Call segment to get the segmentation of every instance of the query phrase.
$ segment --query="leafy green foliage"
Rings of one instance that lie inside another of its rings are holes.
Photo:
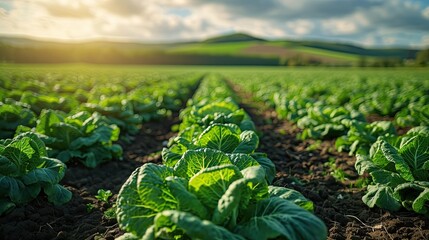
[[[149,163],[140,168],[136,169],[131,175],[122,187],[119,193],[117,203],[117,218],[121,228],[138,236],[143,236],[146,229],[153,224],[153,220],[156,214],[164,210],[173,209],[177,209],[177,202],[171,194],[167,185],[166,184],[166,177],[173,176],[173,170],[167,167],[154,165]]]
[[[176,164],[174,167],[176,175],[185,178],[189,179],[197,173],[202,170],[206,168],[227,164],[231,164],[231,161],[226,154],[221,151],[205,148],[195,150],[190,150],[184,153],[182,157]]]
[[[368,186],[368,192],[362,200],[370,207],[376,206],[395,211],[403,206],[407,209],[426,214],[427,194],[425,190],[428,179],[429,164],[426,159],[428,143],[425,136],[429,136],[427,128],[429,121],[429,103],[427,74],[409,70],[401,72],[383,72],[371,71],[359,72],[351,70],[318,70],[311,71],[307,69],[279,73],[231,72],[226,77],[245,90],[254,93],[254,98],[265,103],[276,110],[277,117],[295,123],[302,131],[299,136],[303,139],[309,138],[318,139],[336,139],[335,146],[338,151],[347,151],[350,155],[357,154],[356,170],[362,175],[366,172],[371,176],[372,184]],[[335,162],[328,162],[327,166],[331,169],[331,173],[337,180],[345,179],[346,174],[335,166]],[[409,127],[417,126],[405,135],[398,138],[395,127]],[[393,121],[373,121],[381,119],[393,119]],[[359,179],[366,184],[368,179]]]
[[[332,107],[328,106],[324,107],[314,106],[307,108],[307,115],[304,116],[297,121],[297,126],[303,130],[302,137],[304,139],[308,138],[319,139],[330,139],[344,135],[347,131],[348,127],[344,125],[343,120],[363,120],[363,115],[358,113],[357,111],[350,111],[342,107]]]
[[[273,181],[275,177],[276,173],[276,171],[274,163],[269,159],[265,153],[264,153],[257,152],[250,155],[264,168],[266,174],[266,178],[267,182],[271,184]]]
[[[196,137],[190,140],[184,138],[194,136],[194,132],[190,133],[191,129],[185,129],[188,135],[183,137],[181,133],[169,143],[169,148],[163,150],[163,156],[164,164],[171,166],[175,164],[185,151],[189,149],[208,148],[218,150],[227,153],[239,153],[250,154],[255,151],[259,143],[259,138],[254,131],[247,130],[242,132],[238,126],[234,124],[221,124],[215,123],[208,127]]]
[[[135,134],[139,131],[142,123],[142,117],[134,113],[133,106],[129,101],[123,99],[122,96],[117,96],[104,99],[97,104],[89,103],[83,105],[83,110],[90,112],[97,112],[101,114],[107,118],[108,124],[114,124],[118,126],[124,133]]]
[[[404,108],[399,112],[395,115],[395,123],[399,126],[405,127],[408,126],[416,126],[421,125],[428,126],[429,124],[429,105],[427,104],[429,96],[422,96],[418,102],[414,103],[410,103],[407,108]]]
[[[284,187],[269,186],[269,193],[271,197],[278,197],[291,201],[297,205],[309,211],[313,211],[314,209],[314,204],[303,196],[301,193],[295,190],[291,189],[283,188]]]
[[[172,210],[166,210],[156,215],[154,227],[149,230],[142,239],[153,239],[165,237],[181,238],[184,236],[188,236],[195,239],[204,239],[208,238],[222,240],[220,239],[243,240],[245,239],[239,235],[235,234],[220,226],[216,225],[209,221],[201,219],[189,213]]]
[[[204,169],[193,176],[189,181],[189,190],[197,196],[206,207],[210,209],[214,209],[222,195],[225,193],[229,185],[236,180],[240,179],[242,176],[238,168],[232,165],[223,165],[219,166],[216,166]]]
[[[38,138],[36,134],[30,132],[21,134],[12,139],[0,140],[0,214],[6,213],[16,206],[24,204],[32,200],[37,197],[42,189],[47,196],[49,201],[57,205],[65,203],[71,200],[72,193],[57,183],[65,176],[66,165],[57,159],[48,158],[43,141]]]
[[[116,205],[113,206],[109,208],[105,211],[104,210],[103,216],[107,219],[116,219],[117,215],[116,217]]]
[[[113,142],[118,140],[119,134],[119,128],[115,125],[109,125],[101,115],[96,113],[91,115],[89,112],[80,112],[70,116],[66,116],[63,113],[50,110],[43,110],[37,125],[34,130],[41,138],[49,149],[49,156],[57,158],[62,161],[66,162],[73,158],[79,159],[85,166],[93,168],[105,161],[115,158],[122,159],[122,148]]]
[[[303,131],[303,137],[318,138],[329,138],[341,136],[347,133],[347,129],[341,129],[341,118],[352,119],[362,122],[367,122],[363,116],[379,116],[394,117],[396,126],[427,126],[429,117],[428,113],[429,99],[427,92],[429,82],[425,80],[427,73],[409,70],[403,71],[388,72],[368,71],[363,72],[351,70],[323,70],[319,69],[311,71],[307,70],[296,70],[285,73],[271,73],[251,71],[247,73],[243,72],[230,72],[226,77],[247,91],[252,92],[257,100],[261,100],[276,109],[277,116],[281,119],[286,119],[295,123],[299,122],[300,127]]]
[[[96,194],[95,198],[103,202],[107,203],[109,199],[112,195],[112,192],[109,190],[99,189],[97,192],[97,196]]]
[[[241,220],[237,226],[235,232],[246,237],[248,239],[267,239],[279,237],[283,237],[286,239],[325,239],[327,234],[326,228],[320,219],[319,219],[309,212],[304,210],[291,202],[278,197],[271,197],[271,198],[260,201],[245,211]]]
[[[118,197],[117,215],[120,226],[131,234],[123,235],[122,239],[176,239],[180,238],[201,239],[248,239],[250,231],[261,240],[275,237],[308,236],[317,234],[322,239],[326,238],[326,228],[322,222],[308,211],[313,209],[312,203],[296,191],[279,187],[270,190],[267,184],[275,178],[275,165],[262,153],[255,153],[259,139],[253,128],[253,123],[244,111],[237,106],[229,96],[234,96],[219,78],[209,76],[200,86],[192,100],[188,102],[189,107],[181,112],[182,122],[178,136],[170,141],[169,148],[164,148],[162,152],[164,166],[146,164],[136,170],[122,187]],[[276,208],[284,210],[274,214]],[[274,223],[274,228],[266,227]]]
[[[134,172],[123,186],[118,197],[117,217],[121,227],[139,237],[148,237],[152,238],[186,236],[193,238],[201,237],[206,239],[213,233],[201,231],[201,224],[219,232],[223,236],[234,236],[233,232],[237,232],[241,235],[248,237],[245,233],[250,228],[261,239],[279,236],[287,237],[318,233],[317,236],[326,237],[326,229],[323,223],[303,208],[297,206],[293,202],[298,203],[310,210],[310,202],[297,192],[279,187],[272,190],[272,197],[268,193],[269,189],[265,179],[265,171],[259,166],[250,167],[240,172],[236,166],[228,164],[204,168],[196,173],[189,179],[174,176],[174,172],[171,168],[150,164],[146,164]],[[259,226],[250,224],[256,220],[249,216],[253,216],[263,222],[270,221],[277,225],[276,229],[269,229],[266,225]],[[284,206],[284,211],[276,212],[263,211],[262,208],[273,209]],[[159,219],[171,214],[177,217],[164,219],[162,224]],[[283,222],[279,226],[277,221]]]
[[[378,137],[383,137],[387,138],[396,136],[396,131],[392,123],[388,121],[378,121],[370,123],[363,122],[352,120],[343,120],[342,123],[349,129],[346,135],[342,136],[336,140],[335,145],[338,151],[349,151],[350,155],[357,153],[364,154],[362,153],[368,154],[370,148],[372,144],[376,141]]]
[[[22,102],[28,104],[35,113],[39,114],[45,109],[50,109],[67,112],[71,111],[78,106],[78,102],[75,99],[71,98],[60,97],[52,94],[41,95],[37,93],[25,92],[22,96],[20,100]]]
[[[121,130],[121,140],[130,142],[135,134],[140,130],[142,123],[153,120],[159,120],[171,115],[173,111],[181,108],[200,78],[202,73],[188,73],[166,72],[162,74],[131,67],[126,72],[122,69],[93,66],[89,68],[80,66],[57,67],[49,66],[34,68],[29,71],[22,71],[18,68],[10,68],[2,69],[0,76],[0,101],[7,104],[20,106],[29,111],[39,115],[46,109],[62,111],[69,117],[81,111],[86,111],[99,114],[105,117],[105,122],[109,125],[117,125]],[[28,114],[18,109],[13,115],[21,111],[18,117],[11,118],[10,111],[6,117],[9,122],[1,125],[9,128],[0,132],[0,139],[2,134],[12,138],[18,125],[34,127],[36,119],[29,122],[20,122],[19,119],[24,120]],[[20,132],[24,131],[22,126]]]
[[[21,125],[29,127],[32,127],[36,125],[36,117],[34,113],[29,109],[29,106],[21,103],[12,101],[10,104],[0,102],[0,139],[11,138],[13,137],[18,126]]]
[[[413,211],[424,214],[428,214],[428,210],[426,206],[428,201],[427,193],[429,189],[429,133],[420,127],[420,131],[411,129],[408,134],[402,137],[402,141],[395,141],[400,143],[399,147],[392,146],[390,143],[382,139],[373,144],[369,156],[361,155],[357,155],[356,168],[359,174],[367,172],[372,176],[372,185],[368,185],[368,193],[363,197],[363,201],[370,207],[376,206],[393,211],[399,210],[401,206]]]
[[[328,161],[329,162],[324,163],[324,166],[327,166],[329,169],[329,173],[336,181],[343,182],[346,180],[347,180],[347,175],[344,170],[338,167],[336,163],[335,158],[330,157]]]

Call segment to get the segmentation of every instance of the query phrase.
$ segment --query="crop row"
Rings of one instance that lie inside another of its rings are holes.
[[[132,135],[138,132],[144,122],[157,118],[168,116],[169,112],[176,111],[181,107],[197,84],[200,76],[196,74],[172,76],[170,80],[163,80],[161,85],[158,80],[142,81],[131,81],[112,87],[107,81],[104,87],[99,85],[90,87],[85,79],[73,83],[68,80],[56,81],[58,78],[48,79],[39,79],[50,75],[43,74],[28,76],[30,80],[18,79],[20,75],[2,76],[0,94],[0,214],[6,213],[11,210],[17,205],[22,205],[37,197],[42,190],[47,196],[49,201],[55,204],[63,204],[71,199],[71,193],[59,184],[66,171],[66,162],[73,160],[79,160],[85,167],[93,168],[102,163],[114,159],[122,159],[122,147],[116,143],[120,138],[124,141],[131,141]],[[74,88],[81,89],[74,92],[66,90]]]
[[[275,176],[275,167],[265,153],[256,152],[259,141],[253,122],[244,110],[239,107],[234,99],[235,95],[220,76],[209,75],[203,80],[193,98],[188,101],[187,108],[182,111],[180,116],[182,120],[177,137],[171,138],[168,147],[162,150],[163,165],[148,163],[136,169],[121,188],[117,201],[117,219],[120,227],[127,232],[121,239],[266,239],[279,237],[289,239],[326,239],[327,231],[323,222],[311,213],[313,209],[313,203],[294,190],[270,185]]]
[[[185,74],[153,76],[129,76],[119,75],[117,80],[114,76],[105,76],[99,73],[88,74],[76,77],[77,81],[70,79],[71,75],[52,76],[47,73],[33,74],[21,76],[18,72],[10,75],[0,75],[0,101],[2,102],[0,112],[0,121],[1,138],[9,138],[13,136],[18,125],[34,127],[38,118],[44,109],[57,110],[70,115],[82,111],[92,113],[97,112],[107,118],[107,123],[117,125],[120,129],[123,136],[136,133],[143,122],[167,116],[173,110],[177,111],[190,94],[191,87],[195,85],[201,74]]]
[[[361,200],[370,207],[377,206],[394,212],[402,207],[429,216],[429,102],[427,81],[423,79],[412,79],[405,81],[401,78],[383,79],[374,77],[370,79],[362,78],[355,79],[345,78],[341,85],[337,84],[340,76],[331,76],[325,81],[310,79],[287,79],[283,76],[270,75],[263,81],[242,74],[231,78],[247,90],[255,93],[255,97],[275,108],[278,118],[289,120],[302,130],[300,138],[327,139],[336,139],[335,146],[338,151],[348,151],[350,155],[356,155],[357,159],[355,166],[357,172],[361,175],[368,172],[370,176],[370,182],[367,188],[367,193]],[[406,134],[399,136],[394,126],[399,127],[407,127],[418,126],[409,130]],[[367,121],[371,116],[390,118],[394,121]]]

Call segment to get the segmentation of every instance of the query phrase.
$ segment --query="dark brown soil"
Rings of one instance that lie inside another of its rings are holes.
[[[365,193],[365,188],[361,185],[362,180],[354,169],[355,157],[350,156],[346,153],[337,152],[334,147],[334,140],[328,141],[298,140],[297,135],[300,131],[296,126],[286,121],[277,120],[275,112],[261,105],[256,105],[248,95],[240,94],[242,90],[235,88],[236,92],[242,96],[242,106],[251,116],[261,134],[259,151],[267,153],[269,157],[276,165],[277,173],[274,185],[295,189],[314,202],[315,206],[315,214],[324,221],[329,231],[328,239],[398,239],[429,239],[429,220],[423,216],[405,210],[393,213],[377,208],[371,209],[360,200]],[[335,172],[342,173],[338,179],[334,178]]]

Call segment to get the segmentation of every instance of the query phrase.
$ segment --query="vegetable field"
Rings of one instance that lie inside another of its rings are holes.
[[[0,239],[314,239],[429,239],[429,70],[425,69],[282,68],[97,66],[87,65],[1,65],[0,71]]]

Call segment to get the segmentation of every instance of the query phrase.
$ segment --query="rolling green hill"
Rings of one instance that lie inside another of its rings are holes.
[[[393,61],[397,64],[408,59],[414,59],[418,50],[403,48],[367,48],[355,45],[331,42],[313,41],[267,40],[242,33],[237,33],[210,38],[197,42],[156,43],[122,42],[106,41],[64,42],[45,41],[19,37],[0,37],[0,60],[4,62],[46,63],[65,62],[72,62],[142,64],[197,64],[220,65],[319,65],[354,66],[361,64],[373,64],[378,62]]]
[[[262,42],[266,41],[266,40],[243,33],[232,33],[234,34],[230,34],[218,36],[210,38],[207,39],[202,42],[205,43],[222,43],[241,42],[249,42],[258,41]]]

